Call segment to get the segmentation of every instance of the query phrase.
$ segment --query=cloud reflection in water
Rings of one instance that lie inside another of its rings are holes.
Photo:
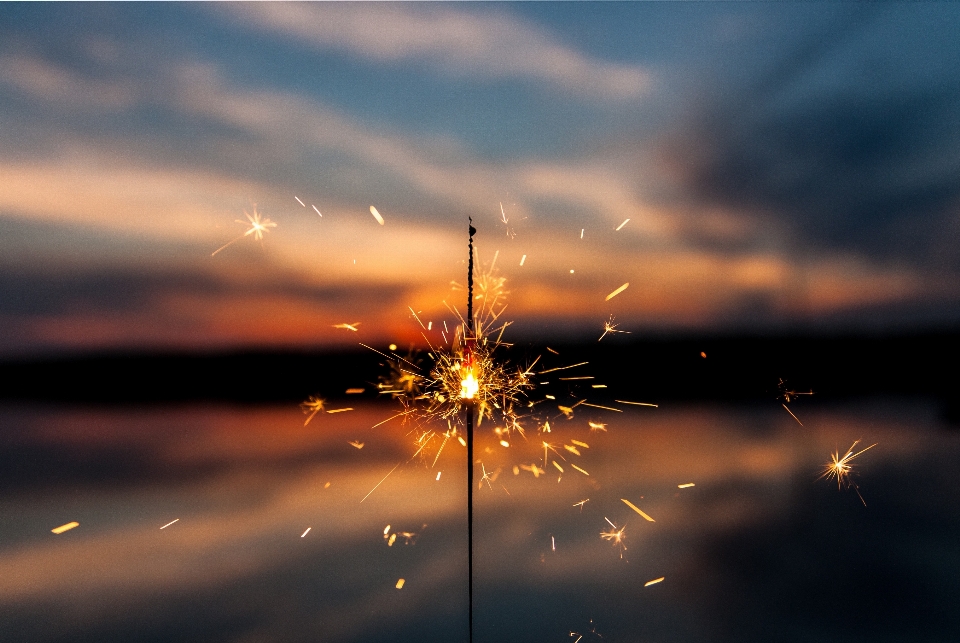
[[[576,462],[591,474],[512,475],[512,464],[540,461],[537,439],[502,450],[484,431],[476,450],[488,471],[503,469],[495,482],[476,495],[477,640],[565,640],[570,630],[586,631],[590,618],[607,641],[649,641],[872,640],[914,636],[944,641],[956,625],[951,606],[960,595],[956,459],[960,437],[939,427],[931,409],[918,402],[824,408],[809,404],[801,428],[779,408],[691,406],[607,417],[608,433],[589,434],[586,414],[554,427],[555,439],[582,439],[591,445]],[[445,641],[466,639],[466,547],[462,447],[448,445],[434,471],[413,462],[400,467],[361,505],[359,501],[391,468],[414,452],[404,429],[367,428],[390,414],[390,407],[368,406],[303,427],[297,408],[199,407],[109,410],[8,407],[2,410],[4,481],[0,534],[0,640],[63,641]],[[815,480],[819,468],[835,447],[860,437],[881,443],[861,465],[860,485],[868,504]],[[625,560],[599,536],[606,518],[627,527]],[[382,535],[385,525],[419,533],[415,545],[386,547]],[[647,523],[619,500],[626,497],[657,520]],[[49,529],[74,519],[81,527],[55,537]],[[366,443],[362,452],[348,445],[349,439]],[[662,575],[665,581],[647,588],[643,584]]]

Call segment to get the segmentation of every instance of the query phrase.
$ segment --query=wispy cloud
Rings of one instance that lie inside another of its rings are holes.
[[[648,88],[651,79],[648,71],[638,66],[604,61],[584,54],[562,43],[546,30],[503,12],[482,13],[436,4],[239,3],[225,5],[221,8],[254,28],[268,30],[297,39],[314,48],[345,51],[368,60],[382,62],[421,61],[450,74],[492,79],[505,78],[524,78],[551,85],[565,91],[599,99],[626,100],[638,97]]]

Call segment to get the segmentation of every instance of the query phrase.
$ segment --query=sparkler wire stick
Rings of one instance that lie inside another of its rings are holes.
[[[472,404],[466,404],[467,473],[468,491],[467,501],[468,505],[468,574],[469,578],[468,597],[469,642],[473,643],[473,411]],[[473,359],[472,352],[474,337],[473,300],[473,274],[474,260],[473,237],[477,230],[472,225],[472,218],[468,217],[469,245],[467,292],[468,299],[467,306],[467,330],[465,338],[465,347],[468,353],[465,357],[471,364]]]

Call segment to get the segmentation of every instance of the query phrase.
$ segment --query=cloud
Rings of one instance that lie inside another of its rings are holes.
[[[942,42],[930,15],[874,15],[869,22],[861,16],[827,34],[812,35],[799,51],[774,62],[769,73],[735,93],[735,99],[704,98],[695,112],[663,144],[664,156],[677,173],[681,191],[701,207],[736,212],[755,226],[774,230],[800,253],[849,253],[886,265],[906,264],[932,270],[960,271],[960,247],[954,241],[960,233],[960,131],[955,114],[960,113],[960,92],[956,88],[957,68],[940,60],[958,53],[956,43]],[[912,30],[929,30],[930,41],[916,39]],[[918,69],[919,58],[927,63]]]
[[[483,13],[451,8],[443,5],[327,4],[318,5],[275,3],[226,5],[223,9],[255,29],[268,30],[297,39],[317,49],[343,51],[378,63],[424,62],[449,74],[475,76],[485,79],[524,78],[551,85],[565,91],[593,98],[611,100],[629,100],[639,97],[650,84],[650,74],[641,67],[598,60],[557,42],[556,38],[541,28],[504,13]]]
[[[79,105],[91,108],[114,110],[128,108],[135,105],[137,97],[131,92],[129,87],[107,80],[83,79],[57,66],[49,64],[37,58],[22,55],[14,56],[0,56],[0,82],[10,85],[18,90],[47,101]]]

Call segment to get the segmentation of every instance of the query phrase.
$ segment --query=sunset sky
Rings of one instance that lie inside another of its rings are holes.
[[[960,316],[960,6],[952,3],[726,3],[134,4],[1,4],[0,9],[0,320],[0,355],[15,356],[107,349],[212,349],[414,341],[421,331],[408,306],[426,323],[452,320],[443,300],[463,306],[450,281],[465,279],[467,216],[473,217],[480,260],[496,263],[508,281],[513,337],[596,339],[610,315],[634,338],[661,332],[861,332],[955,328]],[[253,208],[277,223],[260,244],[248,236],[211,257],[214,250],[243,233]],[[608,303],[604,297],[626,282],[631,285]],[[360,321],[358,333],[332,327]]]

